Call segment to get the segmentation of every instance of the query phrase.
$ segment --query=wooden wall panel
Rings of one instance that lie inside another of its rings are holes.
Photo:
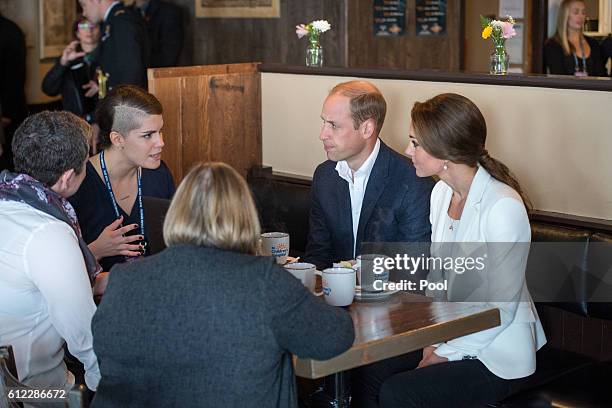
[[[182,173],[182,155],[183,133],[182,128],[183,124],[181,118],[182,114],[180,93],[176,92],[181,88],[181,78],[170,77],[168,78],[161,78],[153,82],[149,81],[149,91],[159,99],[163,107],[163,115],[164,123],[162,131],[165,145],[162,154],[162,158],[169,168],[176,182],[181,179],[176,177]],[[170,102],[176,99],[176,103]]]
[[[177,184],[197,161],[221,161],[229,164],[245,177],[252,166],[260,166],[262,158],[261,94],[260,77],[256,64],[237,64],[232,66],[223,65],[150,69],[148,73],[149,77],[149,90],[158,97],[164,108],[164,124],[165,146],[163,156],[172,173]]]
[[[461,0],[448,0],[447,11],[447,35],[442,37],[417,37],[415,26],[415,0],[407,0],[407,31],[404,36],[396,37],[375,37],[373,33],[373,2],[369,0],[350,0],[348,4],[348,47],[350,51],[348,57],[348,63],[350,67],[420,69],[433,69],[456,70],[460,69],[460,49],[462,44],[461,33]]]
[[[208,122],[204,127],[209,135],[210,147],[210,160],[222,160],[236,168],[240,173],[246,176],[247,172],[253,165],[261,163],[262,152],[261,135],[261,121],[260,74],[233,74],[210,76],[208,85],[209,95],[206,105],[206,112],[204,116]],[[259,137],[252,137],[253,133]]]
[[[194,0],[169,0],[187,10],[189,16],[185,26],[186,35],[185,52],[192,52],[192,64],[221,64],[256,61],[265,62],[276,62],[290,64],[303,64],[306,45],[306,39],[298,40],[295,34],[295,25],[318,19],[327,19],[332,25],[332,30],[323,36],[323,44],[325,52],[325,64],[332,66],[344,66],[346,62],[346,21],[345,17],[346,3],[354,0],[281,0],[281,18],[195,18]]]

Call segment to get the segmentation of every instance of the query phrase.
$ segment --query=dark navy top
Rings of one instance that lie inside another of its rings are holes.
[[[101,232],[117,218],[109,193],[103,180],[98,174],[93,165],[88,160],[86,168],[86,176],[79,189],[69,200],[75,209],[85,242],[89,244],[97,239]],[[170,171],[162,160],[160,167],[154,170],[148,169],[142,169],[142,196],[171,199],[175,190],[174,183]],[[119,205],[119,213],[124,216],[123,225],[140,224],[140,215],[139,204],[136,200],[132,208],[131,214],[127,215]],[[100,262],[104,271],[108,271],[116,263],[125,261],[125,256],[104,257]],[[129,232],[128,235],[140,234],[140,227]],[[148,232],[145,224],[145,239]]]

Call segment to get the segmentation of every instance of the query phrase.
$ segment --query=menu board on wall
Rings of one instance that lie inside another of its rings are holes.
[[[406,8],[406,0],[373,0],[374,24],[374,32],[375,36],[399,36],[405,34]]]
[[[416,36],[439,36],[446,35],[446,16],[447,4],[446,0],[416,0],[415,12],[416,28]]]

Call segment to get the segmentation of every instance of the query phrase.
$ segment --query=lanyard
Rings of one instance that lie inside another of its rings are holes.
[[[119,209],[112,188],[108,174],[104,158],[104,150],[102,150],[100,154],[100,162],[101,168],[106,186],[117,218],[121,217],[120,216]],[[145,234],[144,219],[144,213],[142,201],[141,171],[138,167],[137,178],[138,194],[137,196],[139,205],[140,223],[139,225],[140,227],[141,234],[144,238]]]
[[[583,41],[582,36],[579,41],[581,53],[582,53],[582,70],[579,69],[578,59],[575,51],[573,54],[573,56],[575,64],[575,75],[578,76],[586,76],[588,75],[587,71],[585,53],[583,45]]]

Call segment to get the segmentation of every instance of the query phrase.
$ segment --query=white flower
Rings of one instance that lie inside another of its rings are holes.
[[[313,29],[323,33],[331,29],[331,27],[330,23],[326,20],[316,20],[311,23]]]
[[[502,29],[504,24],[504,22],[497,20],[493,20],[490,22],[490,26],[495,29]]]

